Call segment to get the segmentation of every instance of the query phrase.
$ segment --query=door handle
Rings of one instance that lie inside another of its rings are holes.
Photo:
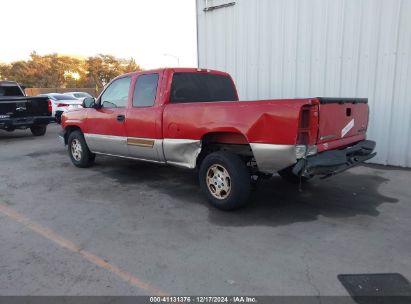
[[[117,115],[117,121],[122,122],[126,121],[125,120],[125,115]]]

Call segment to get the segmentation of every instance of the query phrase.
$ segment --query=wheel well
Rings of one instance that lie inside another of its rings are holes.
[[[234,132],[212,132],[204,135],[202,139],[202,144],[209,143],[219,143],[232,144],[247,145],[249,144],[247,139],[243,134]]]
[[[243,158],[244,161],[249,162],[254,158],[252,150],[250,145],[247,139],[243,134],[234,132],[214,132],[205,134],[203,137],[202,140],[202,148],[201,152],[197,158],[197,167],[199,167],[206,156],[212,153],[219,151],[224,151],[236,154]]]
[[[81,129],[77,126],[68,126],[65,128],[64,137],[65,144],[68,144],[68,139],[70,135],[73,131],[79,130],[81,133]]]

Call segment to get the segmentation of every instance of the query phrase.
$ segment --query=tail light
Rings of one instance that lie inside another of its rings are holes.
[[[70,105],[68,104],[60,103],[56,106],[59,107],[66,107]]]
[[[312,104],[310,105],[304,105],[301,109],[296,144],[296,159],[302,158],[306,156],[313,155],[317,153],[317,149],[316,144],[318,128],[318,104]]]
[[[48,100],[48,112],[51,113],[52,113],[52,102],[49,98]]]

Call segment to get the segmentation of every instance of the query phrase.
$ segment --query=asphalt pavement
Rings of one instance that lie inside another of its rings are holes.
[[[244,209],[234,212],[223,212],[210,207],[200,191],[195,171],[122,159],[98,156],[94,168],[78,169],[71,164],[66,149],[56,139],[60,126],[51,125],[45,137],[33,137],[29,131],[0,132],[0,295],[139,295],[160,294],[183,295],[348,295],[336,276],[340,274],[371,273],[400,273],[411,280],[411,170],[379,166],[361,166],[327,180],[316,179],[304,186],[303,193],[277,176],[262,183],[253,194],[250,204]]]

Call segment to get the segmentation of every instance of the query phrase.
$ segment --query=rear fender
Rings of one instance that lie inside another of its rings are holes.
[[[245,150],[244,147],[249,147],[248,141],[243,134],[234,132],[211,132],[202,136],[201,140],[177,139],[164,139],[163,143],[164,155],[167,162],[169,164],[192,169],[196,168],[201,161],[207,154],[220,149],[225,145],[230,146],[231,147],[230,151],[234,153],[243,154]],[[214,150],[209,147],[213,146]]]

